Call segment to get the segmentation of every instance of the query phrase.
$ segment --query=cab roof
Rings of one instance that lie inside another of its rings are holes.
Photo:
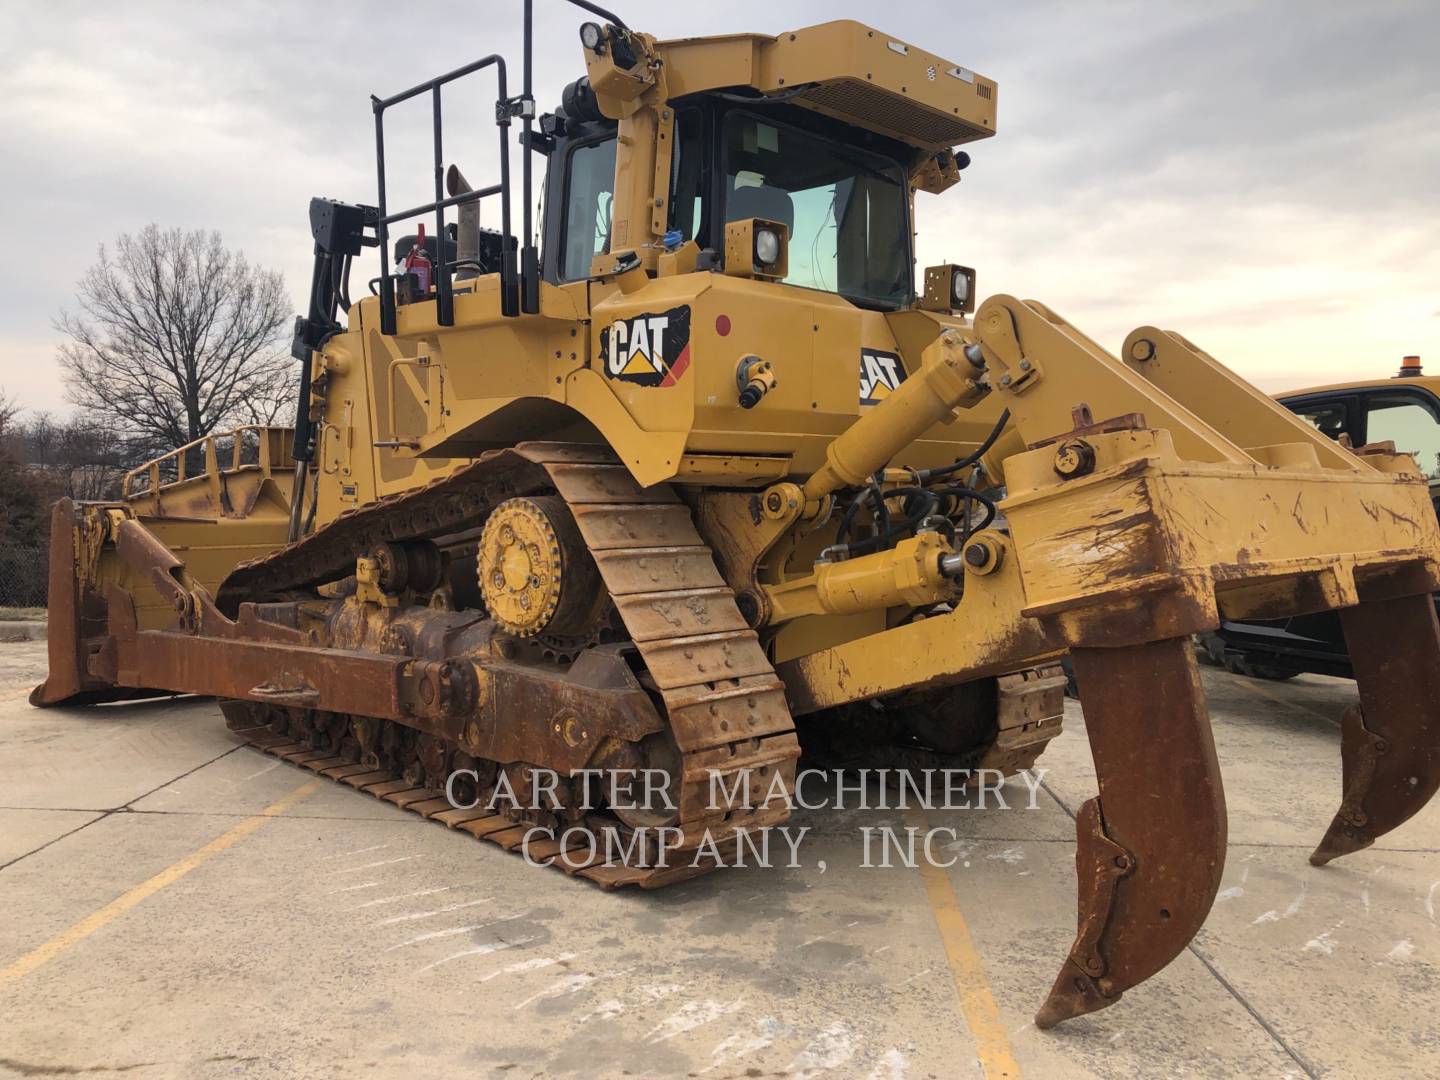
[[[1380,389],[1402,390],[1409,387],[1421,387],[1440,397],[1440,375],[1419,375],[1421,376],[1389,377],[1336,383],[1303,388],[1277,393],[1273,396],[1281,400],[1318,394],[1329,394],[1346,391]]]
[[[665,61],[670,98],[724,88],[747,87],[768,95],[794,93],[793,103],[891,137],[931,153],[994,135],[998,89],[993,80],[881,31],[852,20],[837,20],[776,35],[738,34],[657,41],[656,51]]]

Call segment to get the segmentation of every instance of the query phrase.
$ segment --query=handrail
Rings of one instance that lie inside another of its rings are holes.
[[[167,452],[127,472],[121,480],[121,497],[125,499],[154,494],[195,478],[187,474],[187,454],[198,447],[204,447],[205,467],[200,476],[214,477],[248,467],[256,467],[265,473],[274,468],[268,432],[286,432],[290,429],[254,424],[240,426],[228,432],[211,433]],[[254,466],[245,466],[242,461],[245,433],[255,432],[258,458]],[[225,467],[220,466],[217,439],[233,439],[229,454],[230,464]],[[176,459],[175,478],[161,483],[161,466],[170,459]],[[136,489],[134,481],[142,475],[148,480],[148,487]]]
[[[500,195],[503,242],[501,256],[501,312],[509,317],[518,314],[515,263],[508,241],[511,229],[510,208],[509,129],[511,110],[504,57],[492,54],[384,99],[372,95],[371,102],[375,118],[378,191],[378,246],[381,268],[380,280],[381,334],[396,334],[395,274],[391,273],[389,247],[389,225],[395,221],[430,210],[434,210],[437,254],[434,278],[437,306],[437,324],[443,326],[454,325],[453,295],[447,258],[444,211],[447,207],[478,200],[492,194]],[[495,113],[499,136],[501,180],[497,185],[448,198],[444,194],[441,86],[488,67],[496,68],[498,91]],[[384,137],[384,110],[429,91],[432,101],[432,140],[435,200],[396,214],[387,213]]]
[[[380,258],[380,331],[387,336],[396,334],[397,306],[389,248],[389,225],[399,220],[434,211],[437,252],[434,280],[437,325],[454,326],[453,289],[447,257],[444,210],[498,194],[501,201],[501,313],[508,317],[539,311],[539,262],[534,233],[532,183],[533,127],[536,117],[533,89],[533,0],[523,0],[523,84],[519,98],[509,97],[505,59],[495,53],[384,99],[371,95],[376,128],[378,243]],[[494,111],[499,134],[501,180],[498,184],[446,198],[443,189],[441,86],[488,67],[496,68],[498,93]],[[428,92],[432,99],[432,143],[435,177],[435,199],[398,213],[387,213],[383,113],[390,107]],[[509,129],[513,116],[522,120],[522,208],[523,238],[519,246],[520,265],[518,275],[511,243]],[[567,0],[570,4],[602,19],[628,35],[629,26],[609,10],[587,0]]]

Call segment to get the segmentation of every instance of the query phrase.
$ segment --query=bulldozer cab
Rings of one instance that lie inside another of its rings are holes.
[[[524,87],[511,97],[504,58],[493,55],[387,98],[374,98],[379,205],[354,219],[347,255],[372,242],[382,249],[379,288],[382,333],[394,335],[398,275],[389,255],[391,225],[432,212],[433,296],[439,326],[454,325],[454,283],[489,271],[499,277],[498,302],[505,316],[539,313],[538,280],[557,285],[605,276],[627,255],[651,273],[660,272],[660,257],[694,244],[694,253],[668,268],[712,270],[837,293],[864,307],[893,311],[914,302],[911,199],[916,186],[939,192],[954,183],[969,158],[952,147],[994,134],[995,85],[977,74],[853,21],[836,21],[776,36],[748,34],[664,42],[630,30],[618,17],[588,3],[574,4],[606,20],[580,27],[588,74],[565,87],[559,108],[539,116],[531,88],[531,20],[527,4],[524,25]],[[443,89],[460,79],[493,72],[498,83],[499,182],[474,190],[452,166],[442,192]],[[394,106],[425,95],[432,100],[436,186],[435,202],[393,212],[386,192],[385,113]],[[738,249],[730,225],[754,219],[785,235],[767,235],[764,252]],[[549,158],[543,220],[536,236],[530,210],[536,155]],[[481,244],[475,206],[494,196],[500,203],[500,230]],[[510,127],[520,123],[520,186],[512,191]],[[444,212],[459,208],[456,249],[433,244],[433,237],[449,235]],[[512,194],[522,201],[523,226],[511,234]],[[364,226],[375,228],[375,238],[358,238]]]
[[[787,272],[773,281],[835,293],[862,307],[894,311],[913,302],[909,176],[917,151],[899,140],[847,124],[789,102],[776,103],[729,93],[702,93],[673,102],[673,130],[662,246],[671,250],[693,241],[707,256],[706,263],[720,269],[727,254],[724,231],[729,224],[756,218],[783,226],[789,247]],[[614,247],[615,168],[618,124],[590,111],[574,121],[562,113],[549,118],[557,133],[547,178],[543,249],[545,280],[557,284],[588,278],[598,269],[603,272]]]

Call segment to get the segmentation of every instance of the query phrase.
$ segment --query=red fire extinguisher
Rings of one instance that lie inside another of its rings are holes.
[[[404,272],[415,277],[415,290],[417,294],[424,295],[430,290],[431,284],[432,263],[425,250],[425,225],[420,222],[416,241],[405,260]]]

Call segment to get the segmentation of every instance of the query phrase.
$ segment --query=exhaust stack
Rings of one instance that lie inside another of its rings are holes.
[[[461,264],[478,261],[480,254],[480,208],[478,200],[464,203],[458,207],[457,262]],[[447,168],[446,181],[447,192],[450,197],[468,193],[474,190],[457,167],[452,164]],[[454,275],[456,280],[466,280],[479,276],[479,270],[473,265],[459,265]]]

